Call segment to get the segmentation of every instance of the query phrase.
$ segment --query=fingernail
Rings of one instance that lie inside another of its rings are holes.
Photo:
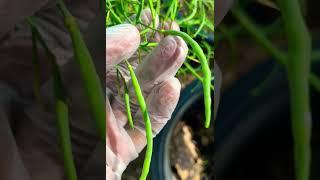
[[[188,52],[188,47],[184,40],[180,37],[176,36],[174,37],[178,45],[178,46],[182,48],[183,52]]]
[[[106,29],[106,35],[107,39],[109,37],[114,37],[112,38],[117,37],[115,38],[120,37],[124,37],[122,36],[127,35],[134,32],[134,34],[137,30],[136,27],[130,24],[121,24],[119,25],[113,26]]]

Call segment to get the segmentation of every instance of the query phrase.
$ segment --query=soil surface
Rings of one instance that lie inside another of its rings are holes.
[[[191,128],[183,122],[179,122],[173,133],[172,140],[171,138],[170,155],[171,167],[175,175],[175,179],[180,180],[200,180],[202,176],[204,167],[204,160],[202,159],[196,144],[193,138],[193,133]]]

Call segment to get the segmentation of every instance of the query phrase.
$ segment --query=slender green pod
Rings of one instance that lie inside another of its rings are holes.
[[[67,104],[67,100],[65,95],[62,81],[60,73],[57,64],[55,64],[53,75],[54,75],[54,84],[55,104],[55,108],[56,112],[58,129],[59,133],[59,138],[62,149],[63,158],[64,160],[64,164],[66,175],[68,180],[78,180],[72,153],[71,144],[71,140],[69,126],[69,112]]]
[[[134,125],[133,120],[131,113],[130,103],[130,99],[127,87],[125,90],[124,96],[125,102],[126,111],[129,124],[132,129],[134,129]]]
[[[126,83],[125,79],[121,73],[118,67],[117,69],[117,79],[120,75],[124,88],[124,98],[126,110],[128,121],[131,128],[134,129],[134,125],[132,116],[131,112],[130,101],[129,91],[127,86]],[[120,90],[119,91],[120,93]]]
[[[180,31],[170,30],[160,30],[160,32],[165,33],[163,34],[178,36],[185,40],[192,48],[194,52],[198,57],[201,64],[203,75],[203,90],[204,94],[205,114],[205,126],[207,129],[210,125],[211,117],[211,103],[212,105],[211,98],[211,92],[210,88],[211,84],[211,80],[212,76],[211,75],[211,71],[206,57],[202,49],[196,41],[191,38],[188,34]]]
[[[310,103],[310,93],[308,80],[310,73],[310,64],[312,44],[310,35],[301,10],[301,5],[298,0],[277,0],[278,4],[280,8],[288,41],[288,51],[287,70],[290,92],[290,100],[292,129],[294,144],[294,154],[295,180],[309,180],[311,177],[311,166],[312,154],[311,145],[312,125],[312,121]]]
[[[58,65],[57,66],[56,58],[52,52],[49,49],[43,38],[42,38],[40,34],[37,30],[33,20],[29,17],[28,21],[33,31],[34,39],[34,44],[38,39],[47,54],[51,64],[53,68],[53,82],[55,101],[55,109],[56,113],[57,123],[59,138],[61,149],[63,155],[63,159],[66,176],[68,180],[77,180],[77,175],[75,165],[73,159],[70,133],[69,126],[69,115],[67,103],[67,99],[65,94],[63,84]]]
[[[128,68],[130,73],[132,84],[133,85],[137,100],[139,104],[140,108],[143,118],[145,125],[146,135],[147,143],[147,147],[144,162],[141,177],[140,175],[140,180],[144,180],[146,179],[149,172],[152,156],[153,143],[153,139],[151,123],[150,118],[148,112],[147,106],[144,98],[137,78],[131,65],[126,61],[127,65]]]
[[[81,33],[75,20],[68,10],[64,4],[63,0],[58,0],[58,6],[64,18],[64,21],[67,28],[71,37],[73,46],[75,59],[79,65],[86,92],[86,96],[87,96],[92,113],[96,121],[97,127],[99,134],[104,142],[106,139],[106,117],[105,102],[105,98],[102,86],[98,75],[96,71],[95,67],[88,49],[82,37]]]

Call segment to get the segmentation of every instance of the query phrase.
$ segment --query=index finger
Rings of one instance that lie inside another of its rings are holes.
[[[106,29],[106,70],[107,72],[116,65],[118,64],[125,59],[128,59],[137,49],[140,43],[140,36],[139,32],[135,26],[128,24],[120,24],[122,25],[113,26]]]

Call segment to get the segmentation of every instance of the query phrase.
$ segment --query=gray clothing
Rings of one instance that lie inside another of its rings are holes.
[[[105,165],[104,144],[99,142],[94,122],[89,112],[83,90],[80,73],[77,65],[73,60],[72,44],[54,0],[47,0],[43,1],[37,0],[1,0],[0,5],[0,180],[54,180],[65,179],[62,158],[59,145],[53,105],[53,95],[51,79],[51,71],[49,62],[44,51],[40,49],[39,56],[42,86],[41,91],[45,102],[49,108],[48,112],[44,111],[35,100],[33,95],[32,47],[30,28],[26,22],[26,17],[34,15],[36,24],[49,47],[57,57],[67,92],[70,99],[70,124],[73,152],[79,179],[105,179]],[[87,42],[91,43],[91,49],[95,49],[92,56],[100,66],[104,64],[104,40],[96,43],[96,39],[104,39],[104,19],[97,16],[99,12],[99,1],[83,0],[74,1],[66,0],[66,4],[79,23],[81,31],[86,34]],[[102,35],[99,37],[92,37],[92,35]],[[91,26],[97,30],[89,29]],[[101,47],[97,48],[98,43]]]

